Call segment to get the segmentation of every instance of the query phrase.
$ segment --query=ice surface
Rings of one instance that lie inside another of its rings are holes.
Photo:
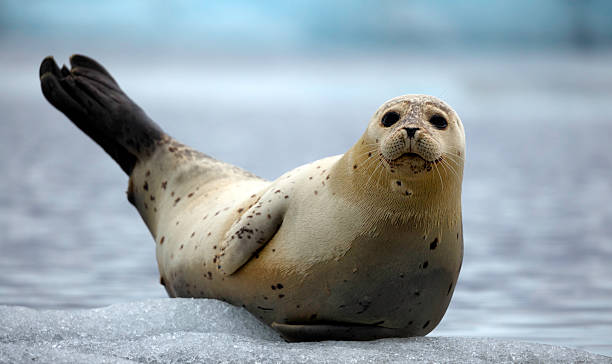
[[[243,309],[216,300],[198,299],[160,299],[124,304],[117,304],[102,308],[83,310],[40,310],[11,306],[0,306],[0,363],[35,362],[63,363],[84,362],[90,363],[157,362],[288,362],[292,363],[317,362],[349,363],[376,362],[601,362],[612,363],[612,359],[582,351],[557,346],[482,338],[436,337],[389,339],[365,342],[286,343],[270,328],[260,322]]]

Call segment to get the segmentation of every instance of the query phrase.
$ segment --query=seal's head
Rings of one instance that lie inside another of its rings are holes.
[[[425,177],[433,173],[438,164],[442,164],[440,169],[450,170],[456,173],[462,172],[465,146],[465,135],[462,123],[455,111],[444,102],[432,96],[422,95],[404,95],[392,99],[384,103],[374,115],[362,139],[363,148],[368,149],[371,157],[377,157],[390,173],[397,171],[404,178],[412,179]]]

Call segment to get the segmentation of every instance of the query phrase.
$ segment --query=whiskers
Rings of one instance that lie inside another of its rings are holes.
[[[425,161],[412,158],[390,161],[385,158],[379,149],[380,147],[378,143],[362,143],[361,151],[352,156],[354,173],[361,173],[367,178],[365,184],[361,184],[361,189],[365,192],[369,194],[373,191],[379,190],[382,184],[390,183],[396,179],[404,181],[410,185],[412,180],[416,181],[421,178],[416,174],[432,172],[430,183],[437,185],[439,180],[439,189],[442,191],[455,188],[453,186],[461,183],[463,171],[463,157],[452,152],[443,151],[439,157],[433,161]],[[403,186],[399,182],[397,186]],[[395,172],[395,176],[390,174]],[[389,188],[394,188],[394,185]]]
[[[371,147],[356,155],[354,159],[354,168],[361,169],[357,172],[365,173],[371,171],[369,176],[363,188],[365,191],[369,191],[370,183],[373,183],[372,186],[376,186],[380,184],[381,177],[384,179],[385,170],[389,168],[389,167],[384,159],[378,149],[378,144],[374,143],[369,144],[363,144],[364,146]]]
[[[464,159],[461,157],[448,152],[443,152],[440,162],[442,167],[446,170],[451,171],[453,175],[457,178],[458,181],[461,181],[462,177],[463,167],[463,163]]]
[[[442,151],[440,158],[433,162],[435,168],[440,178],[441,182],[442,189],[444,189],[444,185],[442,181],[440,170],[438,170],[438,163],[440,166],[440,168],[445,175],[454,178],[456,178],[456,182],[461,183],[463,170],[463,164],[465,159],[461,156],[446,151]],[[441,145],[440,141],[436,138],[432,136],[433,139],[440,145]]]

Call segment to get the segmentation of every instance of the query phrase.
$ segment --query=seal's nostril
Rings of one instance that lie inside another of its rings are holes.
[[[406,129],[409,138],[413,138],[417,130],[419,130],[419,128],[404,128],[405,131]]]

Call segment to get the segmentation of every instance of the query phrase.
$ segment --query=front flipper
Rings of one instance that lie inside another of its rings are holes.
[[[395,329],[374,325],[357,325],[338,323],[304,324],[281,324],[274,321],[270,326],[280,332],[284,339],[290,342],[317,341],[332,340],[372,340],[389,337],[402,336],[402,333]]]
[[[218,269],[225,275],[230,275],[234,273],[245,264],[260,250],[271,240],[281,226],[288,203],[287,196],[282,193],[279,189],[271,189],[264,193],[255,205],[246,210],[239,220],[233,224],[226,234],[224,241],[221,244],[220,252],[216,255],[215,259]]]

